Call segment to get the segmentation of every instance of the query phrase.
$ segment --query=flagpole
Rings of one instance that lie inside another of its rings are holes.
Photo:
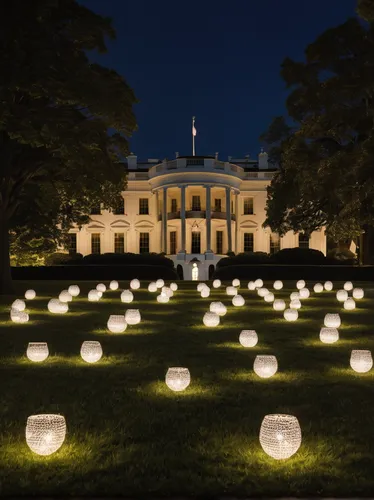
[[[195,156],[195,139],[194,130],[195,116],[193,116],[192,119],[192,148],[193,156]]]

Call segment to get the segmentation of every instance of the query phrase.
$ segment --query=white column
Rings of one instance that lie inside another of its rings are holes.
[[[235,243],[236,253],[238,254],[240,250],[239,247],[240,243],[239,242],[239,196],[238,192],[235,196]]]
[[[186,252],[186,227],[185,206],[185,202],[186,186],[182,185],[180,189],[181,195],[181,207],[180,211],[181,219],[181,252]]]
[[[163,189],[163,197],[162,218],[162,239],[163,237],[162,246],[162,251],[166,253],[167,253],[167,189],[165,186]]]
[[[228,252],[232,252],[232,241],[231,222],[231,199],[230,194],[231,188],[227,187],[226,188],[226,214],[227,228],[228,248]]]
[[[211,187],[212,186],[209,185],[205,186],[206,190],[206,252],[212,252],[211,245]]]

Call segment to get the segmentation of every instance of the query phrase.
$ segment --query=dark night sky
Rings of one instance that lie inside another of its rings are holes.
[[[327,28],[336,26],[355,14],[356,0],[158,0],[81,0],[81,3],[98,13],[112,18],[117,32],[117,40],[109,43],[109,53],[93,58],[114,69],[124,76],[140,102],[134,108],[139,128],[130,141],[131,150],[141,159],[152,158],[174,158],[176,150],[182,155],[191,154],[191,116],[196,115],[196,154],[213,154],[218,151],[220,160],[227,160],[227,156],[242,157],[247,153],[254,159],[260,150],[259,136],[267,127],[273,116],[283,114],[287,92],[279,74],[281,61],[287,56],[300,61],[305,47]]]

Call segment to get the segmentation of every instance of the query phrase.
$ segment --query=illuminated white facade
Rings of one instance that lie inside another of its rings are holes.
[[[263,227],[267,194],[266,189],[276,171],[269,167],[267,153],[260,153],[257,160],[230,158],[224,162],[218,160],[218,156],[178,156],[173,160],[163,160],[151,159],[146,162],[138,162],[136,156],[132,154],[127,158],[128,178],[127,190],[123,192],[124,204],[114,213],[103,210],[91,215],[91,222],[80,229],[72,229],[71,250],[87,255],[91,253],[124,252],[164,252],[183,269],[184,279],[191,279],[193,265],[192,260],[197,263],[199,270],[199,279],[206,279],[220,258],[228,252],[260,251],[271,253],[283,248],[305,246],[326,252],[326,239],[323,231],[314,232],[309,240],[291,232],[280,238]]]

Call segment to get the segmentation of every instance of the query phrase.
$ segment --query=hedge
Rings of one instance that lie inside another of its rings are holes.
[[[314,281],[313,282],[330,280],[335,281],[374,281],[374,266],[362,266],[330,265],[318,266],[308,265],[235,265],[217,268],[212,278],[217,278],[223,281],[230,281],[235,278],[246,280],[254,280],[258,278],[265,280],[274,280],[278,279],[285,280],[297,280],[302,279]]]
[[[143,254],[127,253],[120,254],[116,253],[90,254],[83,257],[81,254],[76,254],[56,253],[49,256],[46,260],[46,266],[61,265],[80,265],[113,265],[117,266],[140,265],[159,265],[173,268],[174,264],[172,260],[167,258],[162,254],[150,253]]]
[[[178,280],[178,276],[174,268],[169,266],[143,265],[122,265],[117,267],[108,265],[104,266],[96,265],[68,265],[31,267],[13,267],[11,270],[13,279],[18,280],[69,280],[73,281],[84,280],[130,280],[136,278],[143,280],[155,280],[159,278],[167,280]]]

